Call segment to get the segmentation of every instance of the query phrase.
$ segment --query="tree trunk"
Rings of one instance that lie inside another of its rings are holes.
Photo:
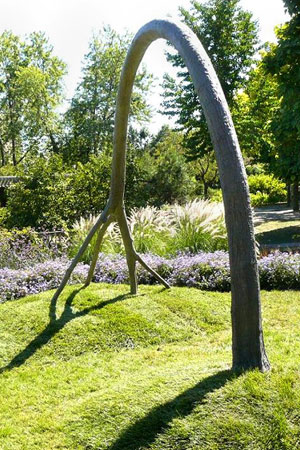
[[[1,161],[1,165],[2,167],[5,166],[6,162],[5,155],[4,146],[1,138],[0,141],[0,145]]]
[[[293,191],[292,202],[293,211],[297,212],[298,210],[299,212],[299,180],[297,177],[293,183],[292,187]]]
[[[205,197],[203,198],[208,199],[208,189],[209,187],[207,183],[203,182],[203,186],[204,192],[203,190],[204,196]]]
[[[291,202],[291,184],[289,183],[287,183],[287,206],[291,207],[292,203]]]
[[[14,137],[12,139],[12,156],[13,166],[16,166],[17,165],[16,150],[16,145]]]

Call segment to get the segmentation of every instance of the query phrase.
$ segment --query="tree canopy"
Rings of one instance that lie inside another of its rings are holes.
[[[122,66],[132,37],[128,34],[119,35],[111,27],[104,27],[102,31],[93,37],[89,45],[89,52],[85,55],[82,73],[82,79],[78,85],[70,106],[66,114],[66,122],[68,133],[66,151],[69,158],[76,159],[86,162],[90,155],[98,155],[112,146],[112,140],[116,99]],[[142,122],[149,118],[150,109],[145,98],[153,79],[144,67],[137,76],[133,93],[131,107],[131,120]]]
[[[49,145],[53,147],[55,131],[58,121],[58,115],[55,108],[61,103],[63,89],[62,78],[66,71],[66,66],[60,59],[53,55],[53,49],[43,33],[31,33],[27,39],[23,40],[7,30],[0,35],[0,161],[2,166],[9,164],[16,166],[27,156],[38,153]]]
[[[196,34],[210,57],[221,83],[227,100],[231,107],[234,102],[234,97],[238,89],[244,86],[247,74],[254,60],[258,40],[257,35],[257,25],[250,12],[245,11],[241,8],[239,0],[209,0],[203,3],[192,0],[190,11],[180,7],[182,19]],[[178,70],[178,81],[165,73],[163,85],[164,89],[162,108],[162,113],[171,116],[175,116],[177,125],[184,130],[187,155],[193,159],[213,151],[205,119],[190,77],[184,63],[178,54],[168,53],[168,59]]]
[[[285,0],[284,2],[291,16],[291,20],[277,30],[278,44],[272,47],[264,59],[264,62],[267,72],[273,75],[277,81],[280,100],[280,107],[276,116],[273,120],[273,130],[276,141],[277,153],[277,171],[284,179],[293,183],[294,187],[294,209],[299,209],[299,196],[298,187],[300,176],[300,116],[299,114],[300,106],[300,19],[299,2],[295,0]]]

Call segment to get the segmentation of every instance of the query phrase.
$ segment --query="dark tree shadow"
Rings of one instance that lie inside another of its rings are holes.
[[[204,379],[191,388],[169,401],[152,409],[145,417],[139,420],[124,431],[116,442],[109,447],[109,450],[138,450],[142,448],[148,448],[155,440],[157,436],[169,426],[173,419],[180,417],[184,417],[191,414],[196,405],[202,402],[207,394],[219,389],[229,381],[237,377],[239,373],[227,370],[229,371],[223,371]]]
[[[20,366],[26,362],[34,353],[48,343],[56,333],[63,329],[64,326],[72,320],[86,315],[93,311],[99,310],[107,306],[127,298],[131,294],[124,294],[102,302],[96,305],[89,307],[77,312],[72,311],[72,304],[75,297],[84,287],[75,290],[70,294],[65,303],[64,309],[60,317],[58,319],[56,313],[57,303],[58,302],[52,299],[49,308],[49,322],[45,329],[37,336],[19,353],[5,366],[0,369],[0,374],[4,372]]]

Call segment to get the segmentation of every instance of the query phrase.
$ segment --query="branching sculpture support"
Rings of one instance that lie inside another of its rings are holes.
[[[195,90],[200,100],[208,125],[216,155],[218,165],[225,209],[225,219],[228,233],[231,276],[232,307],[233,369],[259,368],[262,372],[269,369],[269,364],[264,347],[261,318],[260,294],[252,214],[246,175],[240,149],[227,103],[218,79],[209,58],[195,34],[184,25],[165,20],[154,20],[142,27],[136,35],[129,49],[122,71],[118,94],[115,119],[114,146],[110,195],[106,208],[99,217],[67,271],[56,293],[55,298],[61,293],[78,261],[97,230],[98,236],[93,260],[86,283],[87,286],[92,278],[102,239],[109,223],[115,220],[119,225],[125,248],[130,278],[131,293],[137,293],[136,262],[140,263],[156,277],[165,287],[169,287],[168,283],[149,267],[135,251],[124,209],[124,198],[126,163],[126,147],[127,129],[131,94],[136,72],[147,48],[156,39],[163,38],[171,42],[184,60],[194,83]]]

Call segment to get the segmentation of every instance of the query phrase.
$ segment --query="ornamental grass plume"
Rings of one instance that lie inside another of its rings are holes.
[[[170,207],[170,211],[175,229],[174,240],[174,250],[195,253],[199,252],[200,250],[211,251],[227,249],[227,237],[224,219],[224,208],[222,203],[216,203],[206,200],[196,199],[184,205],[175,205]]]
[[[91,214],[87,217],[80,217],[80,219],[74,222],[71,232],[72,234],[72,239],[70,247],[68,251],[68,256],[73,258],[77,253],[83,242],[86,236],[96,221],[98,217]],[[85,263],[89,263],[91,261],[96,240],[96,234],[92,239],[90,243],[83,256],[82,261]]]
[[[149,206],[142,208],[135,208],[131,210],[128,220],[131,233],[133,237],[136,250],[141,253],[148,253],[150,252],[159,255],[164,255],[168,253],[168,248],[171,239],[174,234],[174,229],[171,216],[169,210],[165,209],[159,209],[153,206]]]
[[[128,222],[137,252],[145,254],[150,253],[162,256],[175,255],[180,252],[196,253],[200,251],[214,251],[227,249],[227,238],[224,220],[224,209],[222,203],[214,203],[207,200],[195,200],[183,205],[177,204],[160,209],[153,206],[132,209],[129,214]],[[103,253],[112,254],[124,254],[120,231],[116,223],[111,223],[105,233],[101,249]],[[82,218],[73,225],[73,243],[69,255],[74,257],[85,237],[95,222],[97,217],[90,215],[87,219]],[[86,252],[83,261],[87,263],[91,261],[95,239],[94,237]]]

